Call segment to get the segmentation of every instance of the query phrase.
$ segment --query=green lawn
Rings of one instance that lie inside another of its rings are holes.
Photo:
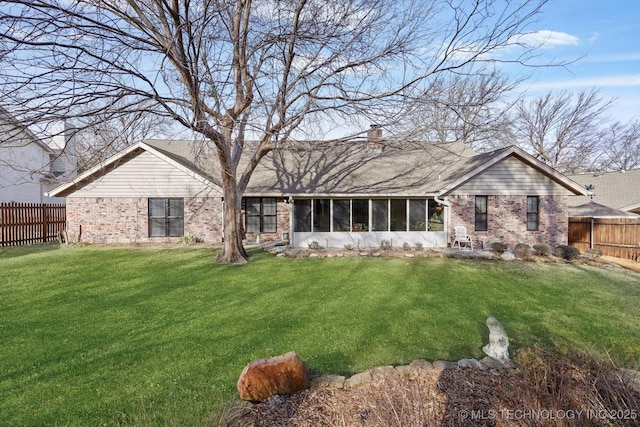
[[[622,270],[556,263],[473,261],[433,258],[394,259],[364,258],[298,259],[277,258],[257,250],[248,266],[216,266],[212,250],[183,248],[173,249],[38,246],[40,247],[0,249],[0,417],[2,425],[204,425],[219,405],[234,398],[236,381],[243,367],[252,360],[295,350],[313,370],[345,375],[383,364],[403,364],[417,358],[456,360],[465,357],[482,357],[481,347],[487,340],[486,318],[491,315],[500,319],[511,339],[513,349],[534,344],[569,346],[613,358],[619,364],[634,368],[640,359],[640,274]]]

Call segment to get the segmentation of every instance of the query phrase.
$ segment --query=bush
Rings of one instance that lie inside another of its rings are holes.
[[[562,258],[569,261],[573,260],[579,257],[580,251],[576,248],[571,246],[563,245],[558,245],[554,251],[554,255]]]
[[[309,249],[319,249],[319,242],[314,240],[309,245]]]
[[[201,239],[193,235],[184,235],[179,237],[179,243],[183,244],[184,245],[189,245],[201,242]]]
[[[410,244],[405,242],[404,244],[403,242],[403,249],[406,251],[410,251],[411,249],[411,248]]]
[[[528,256],[531,252],[531,248],[528,244],[524,243],[517,243],[514,249],[514,254],[517,256]]]
[[[415,246],[416,251],[422,251],[424,248],[423,244],[421,243],[416,243]]]
[[[504,253],[508,248],[508,245],[505,244],[501,242],[495,242],[491,244],[491,246],[492,250],[500,254]]]
[[[598,258],[602,256],[603,255],[602,251],[596,248],[589,248],[591,249],[587,249],[584,253],[586,255],[593,258]]]
[[[382,240],[380,244],[380,249],[385,250],[391,250],[392,248],[391,241],[387,240]]]
[[[352,244],[345,244],[344,247],[346,250],[351,251],[355,250],[357,248]]]
[[[547,245],[543,243],[537,243],[533,245],[533,248],[534,254],[541,256],[547,256],[551,255],[551,248]]]

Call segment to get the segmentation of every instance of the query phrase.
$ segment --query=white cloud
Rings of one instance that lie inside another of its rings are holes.
[[[598,76],[576,79],[568,79],[542,82],[534,83],[526,88],[530,90],[545,90],[560,89],[583,88],[589,88],[594,87],[598,88],[613,87],[640,87],[640,74],[619,74],[621,75],[602,76]]]
[[[549,48],[559,46],[575,46],[580,44],[580,39],[577,37],[567,33],[548,30],[541,30],[533,32],[522,34],[513,37],[510,42],[515,44],[524,45],[528,47],[541,48]]]

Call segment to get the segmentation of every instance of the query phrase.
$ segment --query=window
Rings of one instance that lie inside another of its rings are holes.
[[[333,231],[350,231],[350,200],[333,200]]]
[[[277,231],[277,217],[276,198],[245,198],[245,231],[249,233],[273,233]]]
[[[487,207],[488,201],[488,196],[475,196],[475,231],[487,231],[488,227]]]
[[[178,237],[184,235],[184,199],[180,198],[150,198],[148,201],[148,213],[149,237]]]
[[[352,231],[356,232],[367,231],[369,230],[369,200],[365,199],[353,199],[352,202]]]
[[[423,199],[419,200],[409,200],[409,231],[426,231],[426,221],[427,215],[426,204],[426,200]]]
[[[311,206],[312,200],[294,200],[293,206],[294,218],[294,232],[311,232],[311,215],[312,211]]]
[[[388,199],[376,200],[375,199],[371,201],[372,209],[372,231],[388,231]]]
[[[428,214],[429,212],[428,229],[430,231],[444,231],[444,206],[438,203],[433,199],[429,199],[428,202]]]
[[[537,231],[539,224],[539,196],[527,196],[527,231]]]
[[[330,199],[316,199],[312,201],[314,205],[313,216],[313,232],[329,232],[331,223],[330,218]]]
[[[407,231],[407,199],[391,199],[390,204],[391,209],[390,222],[390,231]]]

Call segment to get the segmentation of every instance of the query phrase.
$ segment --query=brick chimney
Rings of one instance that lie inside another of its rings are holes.
[[[382,137],[382,127],[377,124],[372,124],[369,129],[367,133],[367,145],[369,149],[374,150],[383,150]]]

